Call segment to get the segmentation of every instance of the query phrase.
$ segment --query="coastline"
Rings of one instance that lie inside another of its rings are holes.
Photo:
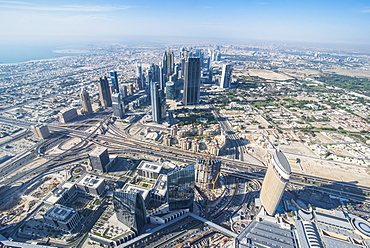
[[[0,66],[9,66],[18,64],[34,62],[51,61],[61,59],[68,58],[81,55],[84,54],[90,53],[91,52],[87,50],[71,49],[64,49],[62,50],[56,50],[52,51],[53,54],[60,55],[62,56],[59,57],[52,58],[38,59],[34,59],[18,62],[4,63],[0,62]],[[62,54],[66,54],[65,55],[61,55]]]

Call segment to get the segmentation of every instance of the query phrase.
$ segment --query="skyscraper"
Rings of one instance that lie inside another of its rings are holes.
[[[171,211],[180,209],[189,208],[191,212],[194,199],[194,185],[195,181],[194,170],[194,165],[189,165],[184,168],[178,168],[168,174],[167,180],[168,204]]]
[[[98,85],[100,100],[103,107],[111,107],[112,105],[111,95],[109,85],[108,79],[105,76],[104,78],[100,78]]]
[[[151,107],[152,105],[152,118],[154,122],[159,123],[166,115],[166,104],[165,100],[164,91],[159,88],[159,84],[156,82],[151,82],[150,85]]]
[[[120,93],[113,93],[112,96],[112,100],[113,116],[114,116],[121,119],[124,118],[125,113],[124,108],[124,103]]]
[[[167,53],[166,51],[163,56],[163,75],[164,73],[167,81],[168,77],[168,76],[173,74],[174,70],[174,55],[173,53],[169,48]]]
[[[140,193],[136,193],[120,192],[115,191],[113,194],[113,201],[114,209],[116,213],[118,220],[127,226],[131,228],[136,234],[136,235],[140,235],[144,230],[145,225],[147,222],[146,213],[146,209],[144,201]]]
[[[114,89],[114,92],[111,93],[119,93],[119,88],[118,79],[117,72],[115,71],[110,71],[110,75],[112,84]]]
[[[267,171],[263,181],[261,190],[260,194],[260,198],[261,202],[267,213],[267,214],[272,215],[274,214],[284,192],[286,185],[289,181],[290,176],[291,172],[291,167],[285,156],[279,149],[275,149],[274,155],[269,159]]]
[[[222,162],[214,157],[208,156],[204,156],[206,157],[199,158],[195,161],[197,162],[195,168],[195,180],[196,184],[201,190],[210,194],[211,194],[210,190],[214,190],[217,186],[219,176]]]
[[[201,72],[200,63],[200,59],[195,57],[191,57],[185,62],[184,75],[184,90],[183,101],[184,105],[196,105],[199,103],[200,95],[200,82]]]
[[[174,100],[176,97],[176,92],[175,83],[171,81],[170,81],[166,83],[166,99]]]
[[[97,147],[96,149],[91,152],[88,156],[90,161],[90,164],[93,170],[98,170],[102,172],[106,172],[107,170],[107,166],[110,161],[109,154],[107,148],[103,147]]]
[[[89,115],[93,113],[92,107],[89,94],[88,93],[85,89],[82,89],[80,96],[82,107],[84,114],[85,114]]]
[[[145,89],[144,88],[145,81],[144,76],[142,71],[142,67],[141,63],[137,63],[136,65],[137,73],[137,77],[139,81],[139,90]]]
[[[222,70],[222,74],[220,86],[221,88],[225,88],[228,89],[230,87],[231,81],[232,66],[229,64],[224,64]]]

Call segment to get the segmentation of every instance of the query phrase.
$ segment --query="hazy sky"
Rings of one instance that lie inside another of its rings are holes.
[[[276,0],[228,0],[201,1],[187,0],[156,0],[92,0],[88,1],[54,0],[6,1],[0,0],[0,43],[47,42],[118,42],[125,37],[146,35],[153,36],[163,36],[208,37],[235,39],[296,41],[370,44],[370,0],[296,0],[292,1]]]

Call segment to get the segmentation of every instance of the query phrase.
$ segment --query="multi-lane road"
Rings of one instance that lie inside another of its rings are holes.
[[[116,128],[112,128],[117,133],[114,136],[97,132],[87,132],[59,125],[49,124],[49,130],[60,135],[81,138],[82,141],[90,141],[102,146],[107,146],[111,149],[115,149],[116,152],[127,153],[135,153],[147,156],[167,159],[187,163],[194,163],[194,157],[202,155],[189,151],[183,150],[173,147],[162,146],[154,143],[138,140],[128,136],[126,131],[119,132]],[[291,182],[304,186],[308,185],[314,187],[318,190],[324,191],[328,193],[355,200],[370,200],[363,194],[370,194],[370,188],[349,183],[297,173],[292,173]],[[223,158],[223,171],[235,176],[252,177],[261,180],[267,167],[252,162],[242,161],[234,159]],[[24,128],[29,127],[30,123],[24,121],[14,120],[0,116],[0,121],[6,123],[16,125]],[[41,173],[49,169],[58,167],[61,164],[55,163],[51,160],[33,171],[34,174]],[[22,180],[26,175],[17,174],[11,181],[9,178],[9,183],[14,183],[18,180]],[[61,154],[78,155],[78,151],[71,149]],[[97,131],[105,122],[102,121]],[[323,185],[331,185],[331,187],[323,187]],[[106,115],[103,120],[108,120]],[[243,174],[248,172],[252,175]],[[233,137],[235,141],[238,137]],[[240,143],[236,144],[240,147]],[[310,183],[303,183],[305,181]]]

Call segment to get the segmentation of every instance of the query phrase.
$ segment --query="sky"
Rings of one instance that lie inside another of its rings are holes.
[[[170,40],[174,37],[190,38],[195,41],[203,39],[236,41],[245,40],[308,42],[339,43],[354,44],[370,44],[370,0],[364,0],[262,0],[197,0],[162,0],[92,0],[88,1],[84,0],[28,0],[22,1],[0,0],[0,45],[7,44],[15,44],[38,43],[42,44],[61,43],[69,44],[78,43],[120,42],[131,37],[142,40],[146,37],[166,37]]]

